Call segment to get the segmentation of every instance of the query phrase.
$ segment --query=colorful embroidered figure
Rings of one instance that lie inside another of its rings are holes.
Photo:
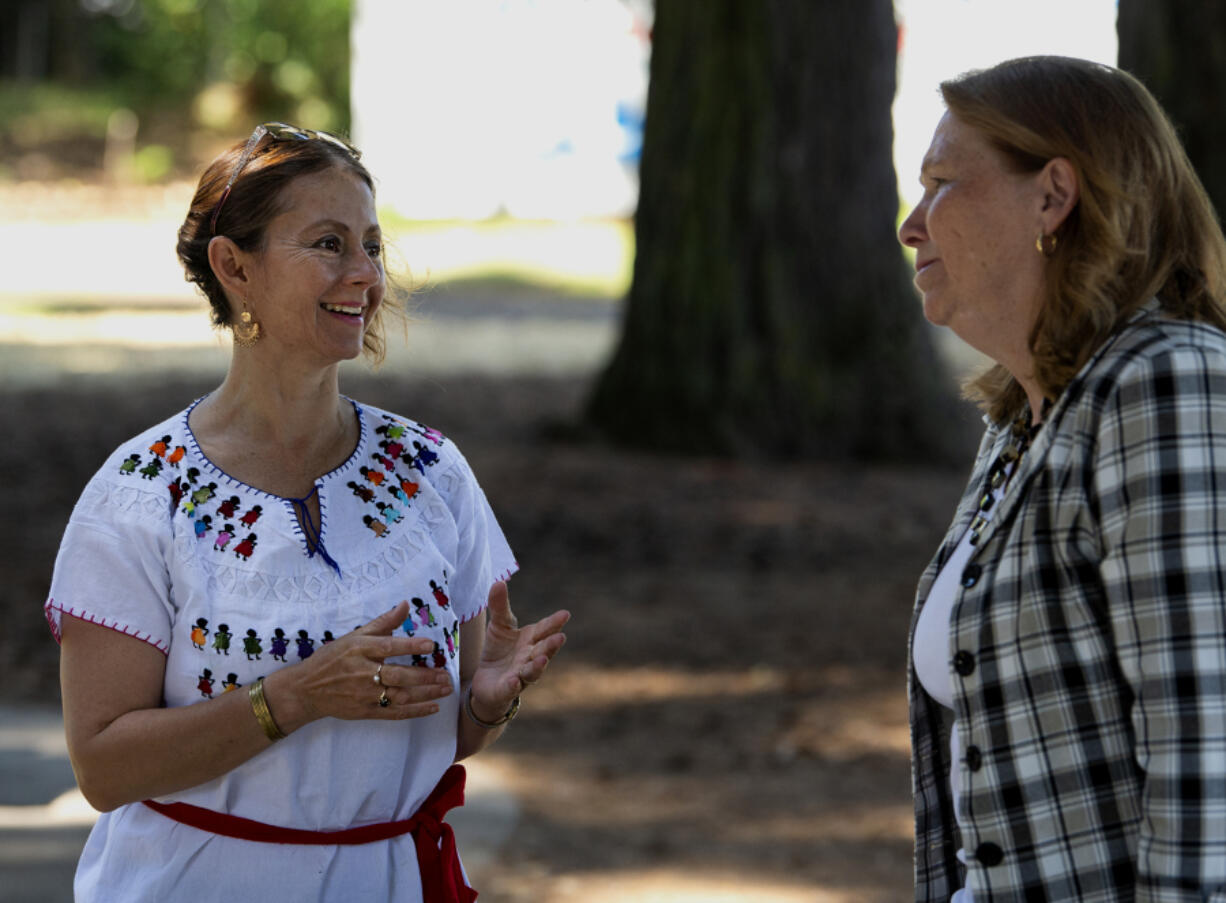
[[[132,453],[121,463],[119,471],[122,475],[131,475],[136,469],[141,462],[140,454]]]
[[[420,473],[424,475],[425,467],[432,465],[437,461],[438,457],[435,453],[424,447],[420,442],[414,441],[413,445],[417,453],[410,457],[407,453],[400,459],[404,461],[411,467],[417,469]]]
[[[205,640],[210,632],[207,627],[208,622],[206,618],[200,616],[190,630],[190,635],[191,641],[196,648],[200,650],[204,649]]]
[[[178,468],[179,464],[186,452],[186,448],[182,445],[178,445],[171,451],[167,457],[167,462],[173,467]]]
[[[188,516],[193,516],[197,506],[191,499],[190,496],[184,502],[181,510]]]
[[[390,439],[397,439],[404,435],[406,429],[403,425],[396,423],[388,423],[380,426],[375,429],[375,433],[385,435]]]
[[[411,665],[417,667],[427,667],[427,661],[425,656],[420,654],[412,654]]]
[[[254,655],[254,660],[260,660],[260,654],[262,651],[262,645],[254,628],[249,628],[243,641],[243,647],[249,661],[250,661]]]
[[[212,689],[214,684],[211,669],[205,668],[198,680],[197,688],[205,698],[211,698],[213,697]]]
[[[200,473],[197,467],[190,467],[185,474],[188,484],[194,485],[198,480]]]
[[[251,533],[235,547],[235,556],[248,560],[253,552],[257,542],[257,534]]]
[[[420,460],[421,464],[425,466],[433,466],[438,460],[438,455],[415,440],[412,444],[417,453],[414,460]]]
[[[404,450],[404,444],[393,440],[384,440],[379,442],[379,447],[383,449],[387,457],[394,459],[399,457]]]
[[[226,523],[218,532],[214,545],[215,550],[220,551],[224,551],[234,536],[234,528],[232,524]]]
[[[160,474],[162,467],[162,459],[154,457],[149,464],[139,470],[139,472],[144,479],[152,480]]]
[[[168,449],[168,445],[172,441],[171,436],[167,435],[154,442],[149,448],[149,451],[153,453],[156,457],[160,458],[164,457]]]
[[[457,655],[459,653],[460,645],[460,625],[457,620],[453,625],[452,632],[451,632],[454,648]]]
[[[358,485],[353,481],[349,481],[347,485],[352,491],[355,496],[366,502],[372,501],[374,497],[373,491],[369,488]]]
[[[449,607],[449,598],[444,591],[434,580],[430,580],[429,582],[434,598],[439,606],[445,610]]]
[[[237,673],[229,673],[222,684],[223,694],[242,687],[238,682]]]
[[[405,478],[400,480],[400,487],[409,499],[413,498],[417,492],[420,485]]]
[[[241,523],[249,527],[254,525],[262,513],[262,505],[256,504],[247,511],[240,520]]]
[[[210,515],[206,514],[193,522],[196,538],[199,539],[204,538],[211,526],[212,520]]]
[[[211,483],[206,486],[200,487],[196,489],[191,493],[190,497],[193,502],[197,504],[203,504],[209,500],[212,496],[215,488],[215,483]]]
[[[274,630],[274,635],[270,640],[270,651],[274,659],[284,662],[287,661],[286,656],[289,641],[281,627]]]
[[[325,630],[321,639],[321,645],[325,645],[334,641],[335,638],[331,630]]]
[[[192,501],[197,505],[206,503],[212,498],[217,487],[216,482],[210,482],[207,486],[201,487],[195,490],[191,495]]]
[[[406,635],[411,637],[415,635],[415,623],[411,611],[409,615],[402,624],[401,628]]]
[[[170,507],[172,515],[178,506],[184,495],[184,488],[181,484],[178,477],[174,481],[168,485],[168,490],[171,498]]]
[[[394,486],[388,485],[387,490],[391,496],[402,504],[407,506],[409,502],[408,496],[404,492],[399,486]]]
[[[440,431],[430,427],[423,426],[423,435],[437,446],[441,446],[444,442],[444,438]]]
[[[381,522],[375,519],[370,515],[364,515],[363,520],[364,524],[375,533],[378,537],[383,538],[387,531],[387,527]]]
[[[359,470],[363,477],[376,486],[380,485],[385,478],[382,472],[362,466]]]
[[[454,641],[451,633],[447,631],[444,631],[444,638],[446,645],[449,658],[454,658],[455,654],[455,650]]]
[[[395,462],[389,458],[378,453],[372,453],[371,457],[381,464],[385,471],[392,472],[395,467]]]
[[[398,509],[391,505],[383,502],[377,502],[375,506],[380,512],[384,519],[389,524],[394,524],[399,522],[402,518]]]
[[[414,597],[411,601],[412,606],[417,615],[419,627],[431,627],[436,626],[436,621],[428,605],[420,598]]]
[[[442,648],[436,640],[432,655],[432,659],[434,667],[439,668],[446,668],[447,661]]]
[[[213,642],[213,647],[218,654],[224,654],[228,656],[228,652],[232,635],[227,624],[223,623],[218,625],[217,631],[215,632]]]
[[[302,661],[308,658],[313,654],[315,642],[313,639],[309,638],[307,630],[302,629],[298,631],[296,643],[297,643],[297,654]]]
[[[235,515],[240,504],[240,499],[236,496],[232,496],[219,505],[218,513],[225,518],[233,518]]]

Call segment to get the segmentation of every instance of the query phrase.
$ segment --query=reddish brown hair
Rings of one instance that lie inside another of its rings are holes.
[[[260,251],[264,246],[268,224],[283,211],[283,200],[287,187],[297,178],[334,167],[353,173],[374,192],[374,179],[359,159],[339,145],[327,140],[276,140],[264,138],[246,162],[225,200],[213,230],[211,221],[224,190],[247,145],[241,141],[217,157],[203,172],[187,215],[178,232],[177,252],[188,281],[196,284],[210,303],[214,325],[231,326],[233,308],[208,260],[208,246],[214,235],[224,235],[245,251]],[[376,363],[386,354],[381,317],[389,299],[378,308],[364,335],[364,353]]]

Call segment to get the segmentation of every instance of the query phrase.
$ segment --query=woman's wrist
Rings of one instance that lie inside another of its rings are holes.
[[[486,712],[483,706],[478,702],[474,708],[474,703],[471,682],[464,692],[463,706],[466,716],[473,722],[484,729],[491,730],[501,727],[508,723],[514,718],[518,711],[520,703],[520,696],[515,696],[507,706],[492,717],[487,717],[490,713]]]

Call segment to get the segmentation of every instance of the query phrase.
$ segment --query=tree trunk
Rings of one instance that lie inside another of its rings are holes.
[[[895,91],[897,35],[891,0],[657,0],[636,231],[637,253],[621,343],[589,402],[588,421],[616,441],[671,450],[726,454],[923,456],[947,449],[958,422],[895,233],[898,199],[892,152],[891,105]]]
[[[1117,24],[1119,66],[1139,78],[1152,92],[1174,121],[1189,157],[1220,216],[1226,205],[1226,162],[1221,151],[1226,145],[1226,119],[1223,115],[1223,104],[1226,100],[1226,5],[1214,0],[1119,0]]]

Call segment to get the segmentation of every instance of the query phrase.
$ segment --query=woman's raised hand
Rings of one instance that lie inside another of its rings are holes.
[[[393,720],[427,716],[439,711],[438,700],[454,691],[450,677],[445,669],[391,664],[386,659],[412,654],[427,655],[434,651],[433,639],[394,635],[409,614],[408,602],[401,602],[396,607],[322,648],[296,666],[275,672],[266,681],[274,716],[284,730],[291,730],[317,718],[330,717],[348,720],[375,718]]]
[[[520,628],[510,606],[506,582],[498,582],[491,588],[488,598],[488,615],[481,657],[471,683],[472,704],[477,713],[495,720],[507,711],[515,697],[531,684],[539,680],[552,658],[562,647],[566,639],[561,630],[571,617],[568,611],[560,610],[535,623]]]

